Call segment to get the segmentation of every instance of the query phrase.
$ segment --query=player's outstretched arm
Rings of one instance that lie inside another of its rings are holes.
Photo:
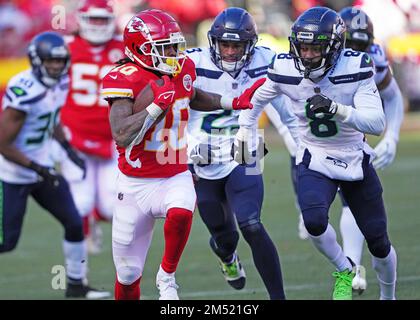
[[[232,110],[239,110],[252,109],[253,107],[251,100],[255,92],[260,86],[264,84],[265,79],[259,79],[249,88],[244,91],[239,97],[232,98],[212,93],[207,92],[200,89],[194,88],[194,92],[193,97],[189,106],[193,109],[201,111],[211,111],[219,109]]]

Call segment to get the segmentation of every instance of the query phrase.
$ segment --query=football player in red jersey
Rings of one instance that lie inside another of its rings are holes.
[[[123,57],[123,42],[115,37],[115,19],[112,4],[109,0],[85,0],[80,3],[77,16],[79,27],[78,34],[67,38],[68,45],[71,53],[70,88],[66,103],[61,112],[63,126],[73,148],[77,149],[85,160],[87,168],[86,176],[83,180],[79,170],[67,157],[62,162],[62,170],[65,177],[69,182],[76,205],[81,215],[84,219],[85,231],[87,238],[89,253],[99,253],[102,245],[101,230],[92,214],[93,210],[106,220],[110,220],[112,216],[113,204],[115,197],[116,162],[117,156],[115,152],[108,117],[107,102],[101,99],[99,93],[101,80],[115,65],[114,63]]]
[[[205,92],[192,86],[196,78],[195,64],[184,55],[185,39],[176,21],[168,14],[162,11],[153,9],[140,12],[129,21],[124,32],[124,40],[126,59],[122,60],[119,65],[104,77],[102,84],[102,94],[110,106],[110,121],[113,136],[116,142],[119,155],[119,173],[116,186],[118,195],[113,216],[112,237],[113,257],[117,275],[115,290],[115,299],[140,299],[140,283],[146,258],[151,242],[155,220],[159,218],[165,219],[164,228],[165,249],[156,279],[156,283],[161,299],[174,300],[179,299],[175,279],[175,271],[189,236],[196,199],[192,176],[187,166],[187,153],[186,126],[189,115],[189,108],[205,111],[220,109],[238,109],[253,108],[249,103],[242,103],[245,97],[253,94],[256,88],[249,89],[239,98],[225,97]],[[148,106],[138,112],[132,112],[144,101],[146,94],[142,90],[150,83],[154,99]],[[159,87],[155,80],[163,79],[163,84]]]

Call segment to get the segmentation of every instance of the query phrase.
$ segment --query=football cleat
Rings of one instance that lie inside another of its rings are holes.
[[[224,263],[220,261],[221,270],[225,279],[228,283],[232,287],[237,290],[243,289],[245,285],[246,281],[246,276],[245,271],[242,266],[240,262],[239,258],[235,252],[233,262],[229,263]]]
[[[359,296],[360,295],[366,290],[367,286],[366,276],[366,272],[365,268],[361,265],[357,265],[355,268],[355,275],[352,281],[352,287],[354,291],[358,292]]]
[[[352,270],[337,271],[332,274],[336,279],[334,287],[333,296],[333,300],[352,300],[352,281],[355,275],[355,265],[352,260],[348,258],[352,266]]]
[[[93,300],[94,299],[106,299],[111,297],[111,296],[110,292],[101,290],[95,289],[87,285],[81,284],[74,284],[68,283],[67,286],[65,294],[66,299],[67,298],[81,298]]]
[[[304,224],[303,218],[301,213],[299,216],[298,231],[299,238],[302,240],[307,240],[309,238],[309,234]]]
[[[164,272],[160,267],[156,277],[156,287],[158,288],[159,292],[160,295],[159,300],[179,300],[179,297],[177,291],[179,287],[176,283],[174,274],[172,275],[169,274]]]

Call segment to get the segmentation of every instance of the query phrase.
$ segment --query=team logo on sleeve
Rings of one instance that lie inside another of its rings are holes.
[[[192,79],[190,75],[189,74],[185,74],[187,75],[184,75],[183,79],[183,83],[184,87],[187,91],[191,91],[192,87]]]

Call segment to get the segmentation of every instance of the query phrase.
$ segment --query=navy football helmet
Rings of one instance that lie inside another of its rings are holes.
[[[45,86],[50,87],[56,84],[61,78],[67,74],[70,64],[70,54],[67,46],[62,36],[55,32],[51,32],[44,32],[37,35],[33,38],[28,48],[28,55],[34,74]],[[64,68],[57,74],[50,74],[46,68],[44,62],[52,59],[57,59],[64,60]]]
[[[309,78],[314,79],[322,76],[334,65],[338,58],[340,53],[344,46],[345,40],[345,25],[338,13],[331,9],[324,7],[314,7],[307,10],[299,16],[292,26],[291,31],[291,36],[289,37],[290,47],[290,53],[294,60],[296,68],[303,74],[305,78]],[[310,45],[316,45],[320,46],[321,52],[321,60],[319,57],[311,58],[303,58],[301,55],[301,44]]]
[[[339,12],[340,16],[344,20],[346,27],[346,47],[358,51],[362,51],[367,52],[369,48],[373,43],[374,37],[373,25],[370,19],[367,14],[360,9],[356,7],[346,7]]]
[[[228,72],[234,72],[239,71],[242,67],[248,63],[251,56],[253,54],[255,45],[258,39],[256,25],[251,15],[244,9],[236,7],[230,7],[221,12],[215,19],[208,33],[208,37],[212,58],[215,64],[221,69]],[[245,47],[244,54],[237,58],[236,62],[231,62],[223,61],[221,55],[219,45],[219,41],[236,42],[243,42]]]

